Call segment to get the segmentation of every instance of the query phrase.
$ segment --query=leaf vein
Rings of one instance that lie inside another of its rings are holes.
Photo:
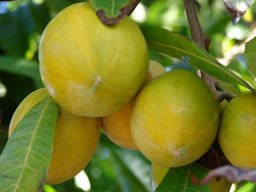
[[[1,177],[5,175],[10,172],[23,167],[21,166],[23,165],[20,165],[16,167],[8,170],[0,174],[0,178]]]
[[[42,155],[35,151],[31,150],[31,153],[33,153],[41,158],[47,162],[49,160],[46,158]]]
[[[35,137],[38,129],[39,129],[41,121],[42,121],[43,117],[43,115],[44,115],[47,108],[47,104],[49,101],[49,97],[48,97],[44,104],[40,114],[37,122],[36,123],[35,128],[31,137],[31,139],[29,143],[28,150],[25,156],[24,165],[23,164],[22,169],[18,179],[17,182],[14,192],[15,190],[16,192],[19,187],[21,182],[22,176],[24,172],[26,166],[27,166],[30,154],[29,152],[30,152],[33,146],[33,144],[35,141]]]

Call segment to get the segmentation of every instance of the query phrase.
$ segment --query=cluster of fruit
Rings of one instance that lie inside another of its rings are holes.
[[[59,114],[54,136],[53,155],[46,179],[46,184],[54,184],[63,182],[71,178],[86,166],[91,159],[99,141],[101,128],[112,141],[120,146],[139,151],[152,162],[167,167],[177,167],[189,164],[199,159],[211,146],[216,137],[218,129],[220,145],[230,161],[236,165],[244,167],[255,166],[255,159],[250,158],[253,149],[249,146],[256,141],[253,134],[242,135],[249,141],[245,151],[242,155],[237,149],[242,149],[235,140],[240,138],[245,129],[254,129],[256,107],[251,106],[255,99],[253,95],[242,96],[231,101],[224,110],[219,128],[220,116],[221,109],[208,86],[196,75],[184,70],[175,70],[168,72],[158,63],[149,60],[147,45],[143,36],[137,24],[127,17],[123,19],[116,25],[108,26],[102,24],[90,5],[86,3],[76,3],[63,10],[48,24],[42,36],[39,50],[40,72],[45,87],[34,92],[24,99],[15,112],[10,125],[9,136],[23,117],[41,98],[48,94],[59,104]],[[237,153],[246,159],[241,162],[234,160]]]

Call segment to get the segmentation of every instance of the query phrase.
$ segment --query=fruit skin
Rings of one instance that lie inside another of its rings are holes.
[[[139,94],[133,111],[131,123],[131,130],[132,136],[138,148],[146,158],[153,162],[157,163],[164,166],[177,167],[189,164],[200,158],[210,147],[216,137],[219,119],[219,107],[210,90],[204,82],[194,74],[184,70],[174,70],[157,77],[147,84]]]
[[[119,146],[133,150],[137,150],[137,147],[134,142],[131,136],[130,128],[130,124],[132,112],[134,105],[135,99],[132,99],[131,101],[122,108],[116,112],[115,112],[109,116],[108,116],[101,118],[101,127],[106,135],[111,141]]]
[[[53,150],[53,154],[51,162],[48,173],[46,179],[46,184],[52,184],[61,183],[73,177],[86,167],[92,158],[97,146],[99,142],[100,134],[100,130],[97,126],[96,119],[76,116],[72,115],[66,111],[62,110],[59,117],[58,117],[54,140]]]
[[[247,93],[238,96],[234,98],[227,104],[223,110],[221,117],[220,126],[218,136],[218,141],[222,150],[224,154],[230,162],[234,165],[238,167],[245,168],[256,168],[256,154],[255,150],[256,146],[256,96],[251,93]]]
[[[156,189],[161,183],[170,168],[165,166],[161,166],[161,165],[155,163],[151,163],[151,180],[152,190],[155,191]],[[233,184],[226,179],[227,178],[222,177],[220,178],[214,178],[210,181],[209,186],[210,184],[210,191],[213,192],[229,192],[231,187],[231,184]]]
[[[47,95],[47,93],[45,89],[42,88],[35,91],[34,91],[27,96],[19,105],[16,109],[11,119],[9,126],[8,132],[8,136],[9,138],[17,126],[18,124],[24,117],[30,109],[34,106],[42,99]]]
[[[66,8],[57,15],[47,26],[44,31],[40,42],[39,51],[40,73],[45,86],[55,101],[62,107],[71,113],[77,115],[92,117],[97,117],[109,115],[124,106],[135,95],[142,85],[147,74],[148,68],[148,52],[146,43],[144,37],[136,23],[128,17],[121,20],[118,24],[109,26],[102,24],[89,3],[76,3]]]
[[[165,176],[168,172],[169,171],[169,167],[158,165],[160,164],[154,163],[152,161],[151,166],[151,186],[153,191],[157,190],[156,189],[161,183]]]
[[[83,169],[88,164],[92,157],[96,149],[100,136],[100,130],[97,124],[96,119],[76,116],[73,115],[60,108],[55,129],[52,157],[46,178],[45,183],[48,184],[56,184],[61,183],[72,178]],[[9,138],[15,129],[17,125],[31,108],[47,94],[47,90],[42,88],[37,90],[33,92],[22,101],[14,113],[9,126]]]
[[[131,100],[131,101],[119,110],[118,111],[113,113],[109,116],[108,116],[101,118],[101,125],[104,132],[111,141],[119,146],[133,150],[137,150],[137,147],[132,139],[130,125],[132,113],[135,102],[136,96]],[[151,60],[150,59],[148,75],[145,84],[157,76],[165,72],[166,72],[164,67],[159,63],[157,61]]]

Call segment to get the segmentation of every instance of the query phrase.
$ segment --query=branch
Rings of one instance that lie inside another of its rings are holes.
[[[191,33],[192,39],[197,43],[204,49],[208,50],[209,44],[209,39],[205,36],[199,23],[196,11],[194,6],[195,0],[183,0],[183,1],[185,8],[190,29]],[[220,96],[218,91],[216,88],[216,81],[214,77],[202,71],[201,70],[201,75],[202,79],[206,82],[212,91],[217,100],[219,100]]]
[[[199,23],[196,11],[194,6],[195,0],[183,0],[191,33],[192,39],[197,43],[204,49],[208,50],[209,45],[209,41],[207,37],[205,36]],[[213,145],[204,156],[200,158],[199,162],[206,167],[210,168],[211,169],[219,166],[226,163],[226,157],[219,153],[216,146]],[[216,79],[212,76],[203,71],[201,71],[201,77],[206,83],[210,88],[216,100],[220,102],[223,98],[224,100],[226,96],[223,92],[217,89],[217,84]]]
[[[191,34],[193,40],[199,44],[202,48],[206,49],[205,42],[205,37],[203,33],[202,29],[199,23],[196,11],[194,5],[194,0],[183,0],[184,2],[186,12],[189,25]]]

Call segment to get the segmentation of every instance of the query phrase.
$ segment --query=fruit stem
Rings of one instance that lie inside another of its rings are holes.
[[[96,13],[100,19],[103,24],[107,25],[111,25],[116,24],[122,19],[126,16],[131,14],[140,2],[142,0],[131,0],[130,2],[126,3],[124,7],[123,7],[119,10],[119,14],[115,17],[108,17],[103,9],[97,11]]]
[[[204,49],[208,51],[209,43],[210,43],[209,39],[205,36],[203,32],[197,16],[196,10],[194,4],[195,6],[195,0],[183,0],[183,1],[185,8],[190,29],[192,39],[197,43]],[[216,80],[214,77],[203,71],[201,71],[201,78],[205,81],[212,91],[216,99],[219,100],[219,95],[220,95],[217,89],[216,88]]]
[[[126,14],[129,15],[131,14],[140,2],[142,0],[131,0],[131,1],[128,5],[124,6],[126,7],[121,10],[122,11],[124,9],[126,9]]]

